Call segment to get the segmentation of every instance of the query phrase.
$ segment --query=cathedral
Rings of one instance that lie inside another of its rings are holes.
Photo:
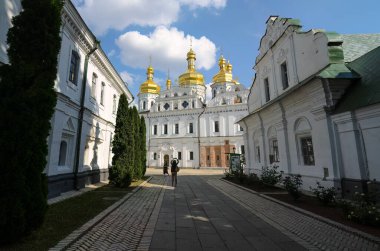
[[[243,134],[243,128],[236,122],[248,114],[247,101],[249,90],[232,77],[232,64],[222,56],[219,59],[219,72],[213,77],[211,85],[212,96],[211,100],[206,100],[206,87],[203,74],[196,70],[196,54],[191,47],[187,55],[188,69],[178,77],[178,85],[172,85],[169,76],[166,82],[166,90],[161,90],[160,86],[154,82],[154,70],[152,66],[147,67],[147,80],[141,84],[138,96],[138,108],[141,115],[145,118],[147,129],[147,167],[162,167],[173,158],[178,158],[180,167],[187,168],[227,168],[229,164],[229,153],[245,153]]]

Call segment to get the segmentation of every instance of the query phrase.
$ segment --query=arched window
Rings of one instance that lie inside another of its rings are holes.
[[[62,140],[60,144],[59,157],[58,165],[61,166],[65,166],[66,164],[67,148],[67,142],[63,140]]]
[[[143,101],[143,110],[146,110],[146,101]]]
[[[95,100],[96,98],[96,93],[97,89],[96,91],[97,78],[98,78],[96,74],[94,73],[93,72],[92,79],[92,84],[91,91],[91,95]]]
[[[310,166],[315,165],[314,151],[312,137],[312,128],[308,120],[304,117],[296,120],[294,127],[294,131],[298,150],[298,155],[299,163],[301,164]]]
[[[155,102],[151,101],[151,107],[153,107],[154,103]]]
[[[235,92],[239,92],[240,90],[239,86],[238,88],[237,86],[235,89]]]
[[[213,99],[216,95],[216,90],[214,88],[213,93]]]
[[[183,93],[183,96],[187,96],[187,93]]]
[[[176,93],[174,93],[174,97],[177,97],[179,95]]]
[[[103,105],[104,105],[104,96],[105,88],[105,84],[103,81],[101,85],[101,89],[100,104]]]
[[[71,54],[70,68],[69,71],[69,81],[76,85],[77,85],[78,78],[78,74],[79,68],[80,58],[77,52],[73,50]]]
[[[159,103],[158,105],[158,111],[162,110],[161,109],[161,107]]]
[[[115,99],[117,99],[116,95],[113,95],[113,110],[112,110],[114,115],[115,113],[116,115],[116,111],[117,103],[116,105],[117,100]]]

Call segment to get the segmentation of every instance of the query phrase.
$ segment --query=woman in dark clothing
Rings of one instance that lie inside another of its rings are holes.
[[[171,161],[171,166],[172,182],[172,187],[173,185],[176,186],[177,184],[177,172],[179,171],[179,167],[178,166],[179,160],[175,158]]]

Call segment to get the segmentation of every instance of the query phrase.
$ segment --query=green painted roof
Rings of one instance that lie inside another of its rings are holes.
[[[330,64],[319,73],[317,75],[318,77],[325,78],[358,78],[359,76],[352,72],[345,64],[341,63],[342,64]]]
[[[349,68],[359,74],[362,77],[356,83],[352,84],[337,105],[336,109],[333,113],[339,113],[347,111],[353,110],[373,104],[380,103],[380,70],[379,72],[380,64],[380,41],[376,48],[353,61],[347,64],[348,68]]]
[[[380,34],[349,34],[344,35],[341,35],[343,41],[344,61],[347,62],[351,62],[365,54],[374,49],[380,45]]]

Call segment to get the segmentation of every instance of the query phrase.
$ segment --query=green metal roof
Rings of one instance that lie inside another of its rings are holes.
[[[353,84],[347,91],[337,105],[336,109],[333,113],[339,113],[352,110],[358,109],[358,108],[378,103],[380,103],[380,41],[376,48],[353,61],[347,64],[348,68],[349,68],[357,73],[361,76],[360,80]]]
[[[317,75],[318,77],[325,78],[358,78],[359,76],[351,71],[345,64],[330,64],[319,73]]]
[[[346,34],[341,36],[343,40],[344,61],[347,62],[351,62],[358,58],[374,49],[380,45],[380,34]]]

